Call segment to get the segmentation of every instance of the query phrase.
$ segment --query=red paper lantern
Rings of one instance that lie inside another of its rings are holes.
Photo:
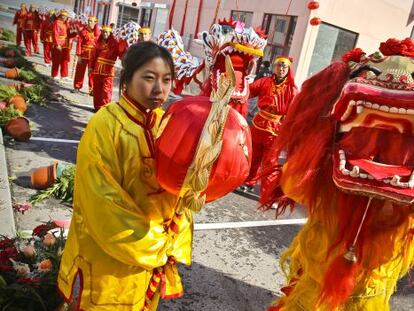
[[[163,132],[156,142],[156,159],[157,179],[162,188],[175,195],[179,193],[190,165],[191,165],[203,127],[211,108],[211,103],[207,96],[186,97],[176,102],[169,107],[163,118],[170,118]],[[249,173],[252,153],[250,132],[246,121],[235,109],[230,109],[223,133],[223,139],[221,153],[212,166],[208,186],[206,190],[207,202],[220,198],[236,188],[245,181]]]
[[[321,19],[317,17],[315,17],[310,20],[310,25],[315,26],[320,25],[321,23]]]
[[[310,1],[307,6],[309,10],[314,10],[319,8],[319,2],[317,1]]]

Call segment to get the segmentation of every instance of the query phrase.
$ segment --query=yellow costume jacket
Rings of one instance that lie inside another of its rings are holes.
[[[81,310],[141,310],[144,305],[146,292],[154,269],[165,265],[169,256],[173,256],[176,261],[189,265],[191,260],[192,224],[192,213],[186,213],[179,225],[178,233],[172,238],[168,233],[168,226],[174,214],[177,198],[161,189],[156,180],[154,160],[149,139],[155,136],[163,112],[160,108],[148,113],[139,110],[130,100],[122,97],[119,103],[113,103],[101,109],[90,121],[81,140],[78,150],[75,184],[73,217],[61,263],[58,279],[58,287],[68,300],[72,295],[72,287],[79,270],[81,277]],[[181,282],[174,266],[169,272],[177,275],[177,282],[166,282],[169,289]],[[146,121],[151,117],[151,122]]]

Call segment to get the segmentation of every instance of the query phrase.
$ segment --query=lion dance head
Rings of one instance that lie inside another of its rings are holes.
[[[276,154],[281,150],[287,150],[288,159],[282,170],[282,175],[278,185],[288,197],[304,205],[309,213],[309,220],[304,229],[308,234],[304,240],[296,239],[284,258],[295,258],[294,251],[302,241],[308,243],[307,248],[302,249],[301,258],[308,258],[313,265],[300,264],[293,268],[290,275],[299,279],[304,275],[317,275],[313,269],[319,269],[320,295],[316,304],[328,304],[333,309],[341,305],[354,293],[368,284],[367,280],[380,280],[379,269],[386,269],[399,258],[398,269],[393,270],[396,280],[406,273],[414,263],[413,241],[414,227],[414,43],[412,39],[401,40],[390,39],[380,45],[379,51],[367,56],[361,49],[355,49],[345,54],[341,61],[335,62],[306,81],[293,103],[281,130],[275,149]],[[261,199],[263,205],[275,202],[274,192],[265,194]],[[313,230],[320,230],[323,234],[312,238],[309,233]]]

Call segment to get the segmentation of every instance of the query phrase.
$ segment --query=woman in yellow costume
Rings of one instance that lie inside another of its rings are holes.
[[[120,82],[122,93],[120,101],[103,107],[89,122],[78,148],[73,217],[61,263],[58,279],[58,287],[68,301],[73,300],[73,286],[76,279],[80,279],[80,291],[76,301],[78,310],[156,310],[159,297],[171,298],[181,296],[183,291],[175,262],[190,264],[191,259],[192,225],[191,213],[183,213],[179,219],[175,218],[175,235],[169,234],[168,229],[174,216],[177,197],[162,190],[155,177],[154,150],[154,138],[157,132],[163,112],[160,107],[168,97],[174,77],[174,63],[168,51],[151,42],[143,42],[129,48],[124,58]]]
[[[414,264],[414,78],[414,40],[408,38],[404,40],[391,39],[380,44],[379,51],[367,56],[361,49],[353,50],[344,55],[343,60],[334,63],[305,82],[301,91],[295,98],[282,127],[272,158],[276,160],[279,150],[287,150],[288,158],[283,168],[280,181],[261,198],[262,204],[269,206],[279,199],[279,186],[288,197],[302,204],[308,211],[310,218],[282,257],[281,264],[287,276],[287,284],[281,290],[285,295],[276,301],[268,310],[291,311],[295,310],[320,311],[389,311],[389,301],[397,286],[397,281],[405,275]],[[280,209],[286,208],[286,204],[281,204]]]

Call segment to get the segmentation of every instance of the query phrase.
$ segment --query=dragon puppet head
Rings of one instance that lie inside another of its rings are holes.
[[[224,19],[211,26],[210,31],[204,31],[199,34],[199,38],[203,45],[206,58],[205,62],[201,62],[198,58],[185,51],[184,45],[178,32],[173,29],[167,31],[160,34],[157,41],[159,45],[165,47],[171,54],[174,60],[176,72],[176,76],[174,92],[179,95],[184,87],[193,80],[201,87],[201,95],[210,96],[212,90],[217,90],[225,72],[225,59],[227,55],[230,56],[236,76],[236,86],[232,98],[233,101],[245,102],[249,95],[249,91],[248,84],[253,81],[253,73],[255,72],[257,60],[263,56],[263,51],[267,43],[266,37],[260,29],[256,29],[244,27],[244,23]],[[196,75],[206,66],[209,72],[209,77],[203,84],[197,80]]]
[[[208,32],[204,31],[199,36],[202,41],[206,57],[206,65],[210,72],[210,81],[212,89],[217,89],[221,79],[225,71],[225,57],[229,54],[236,76],[236,86],[231,100],[247,101],[249,94],[249,89],[248,84],[252,82],[256,68],[257,60],[263,56],[263,51],[267,43],[266,35],[259,29],[254,30],[252,27],[245,27],[244,23],[232,19],[228,20],[224,19],[219,21],[217,24],[213,24]]]

